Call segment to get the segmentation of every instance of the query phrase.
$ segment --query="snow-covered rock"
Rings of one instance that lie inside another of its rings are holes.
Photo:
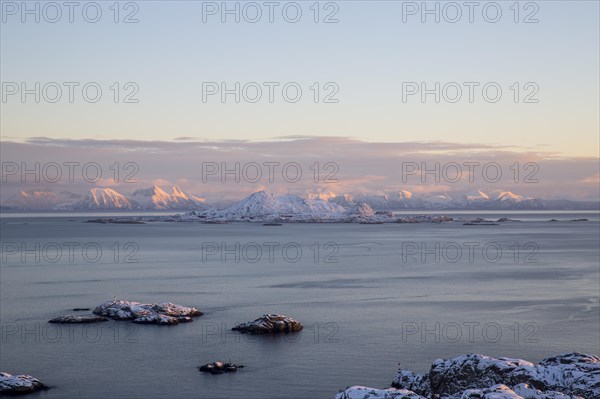
[[[523,398],[528,399],[585,399],[580,396],[564,394],[556,391],[549,391],[543,392],[530,386],[530,385],[522,383],[515,386],[512,389],[516,394]]]
[[[468,389],[463,392],[453,395],[442,397],[445,399],[585,399],[580,396],[566,395],[559,392],[553,391],[542,392],[525,384],[520,384],[512,388],[512,389],[503,384],[497,384],[487,388],[477,389]],[[430,396],[425,397],[417,394],[407,389],[398,389],[394,388],[382,389],[377,389],[361,386],[353,386],[337,394],[334,399],[430,399]]]
[[[337,394],[336,399],[374,398],[448,399],[600,399],[600,357],[596,355],[589,355],[578,353],[567,353],[547,358],[536,364],[521,359],[495,358],[478,354],[470,354],[446,360],[440,359],[434,361],[430,370],[425,373],[415,373],[409,370],[400,369],[390,389],[377,389],[360,386],[354,386]]]
[[[239,331],[243,333],[261,334],[262,333],[294,332],[299,331],[303,328],[301,323],[297,320],[287,316],[274,314],[266,314],[261,317],[251,322],[243,323],[232,328],[233,331]]]
[[[404,389],[388,388],[390,389],[377,389],[361,386],[352,386],[343,391],[339,392],[335,397],[335,399],[426,399],[423,397],[418,395],[411,391]]]
[[[528,387],[526,388],[516,388],[512,389],[502,384],[498,384],[491,387],[482,389],[469,389],[463,392],[460,396],[456,396],[456,398],[465,399],[582,399],[582,398],[569,395],[565,395],[555,392],[542,392]]]
[[[37,379],[29,375],[14,375],[4,372],[0,372],[0,395],[15,395],[26,394],[49,388]]]
[[[93,313],[111,318],[117,320],[132,320],[134,323],[147,324],[172,325],[192,321],[192,317],[201,316],[202,314],[198,309],[174,304],[169,302],[156,304],[145,304],[137,302],[120,300],[114,300],[103,303],[93,310]]]
[[[400,370],[392,385],[396,388],[410,389],[419,394],[428,397],[436,395],[452,395],[459,397],[468,389],[485,389],[498,384],[504,384],[511,388],[525,383],[530,387],[541,391],[541,395],[549,395],[548,391],[555,391],[564,395],[580,396],[586,398],[600,398],[600,357],[593,355],[588,355],[577,353],[568,353],[545,359],[536,365],[525,360],[505,358],[495,358],[478,354],[470,354],[447,360],[437,359],[433,364],[428,373],[416,374],[410,371]],[[519,386],[523,392],[524,386]],[[553,396],[539,396],[544,398]]]

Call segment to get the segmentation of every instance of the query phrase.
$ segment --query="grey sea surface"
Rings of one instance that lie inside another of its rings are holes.
[[[349,385],[388,387],[400,363],[411,370],[426,371],[433,360],[472,352],[537,361],[551,355],[571,351],[599,353],[600,218],[598,212],[462,212],[448,216],[520,219],[491,226],[466,226],[459,222],[438,224],[286,224],[278,226],[245,223],[219,224],[157,223],[138,224],[106,224],[84,223],[95,216],[71,215],[2,215],[0,227],[2,247],[0,273],[0,370],[15,374],[30,373],[52,387],[29,398],[330,398]],[[84,325],[54,325],[46,322],[57,315],[90,313],[71,311],[75,308],[91,308],[114,297],[145,302],[170,302],[199,308],[205,314],[192,322],[173,326],[137,325],[124,320]],[[276,336],[251,336],[229,331],[237,323],[253,320],[265,313],[281,313],[298,319],[306,326],[301,333]],[[196,366],[217,360],[230,361],[247,366],[237,372],[220,375],[200,374]]]

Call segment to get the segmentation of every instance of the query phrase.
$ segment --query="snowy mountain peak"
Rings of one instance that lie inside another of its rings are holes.
[[[400,199],[404,199],[408,200],[412,198],[413,197],[413,193],[406,190],[401,190],[398,192],[398,196]]]
[[[174,198],[179,198],[187,200],[191,198],[186,194],[186,193],[182,191],[178,185],[174,185],[172,188],[172,191],[171,196]]]
[[[523,200],[524,198],[523,196],[516,194],[513,193],[509,191],[504,191],[506,192],[500,192],[497,197],[497,200],[502,201],[514,201],[518,202]]]
[[[340,214],[345,211],[344,208],[336,204],[318,199],[305,199],[298,196],[289,194],[281,195],[265,191],[259,191],[250,195],[238,203],[222,211],[214,212],[214,216],[229,220],[248,220],[257,218],[264,219],[270,219],[289,218],[301,215],[306,218],[315,215]]]
[[[171,196],[159,187],[160,186],[155,185],[153,187],[145,189],[139,189],[133,192],[132,199],[139,204],[142,208],[151,209],[165,209],[169,207],[171,200]]]
[[[475,201],[486,200],[490,200],[490,196],[481,190],[478,190],[473,193],[468,193],[465,197],[467,201]]]
[[[189,194],[180,189],[179,186],[172,186],[171,195],[155,184],[152,188],[136,190],[132,195],[132,199],[139,204],[143,209],[152,210],[179,209],[183,210],[200,209],[206,209],[207,207],[200,199]]]
[[[73,205],[74,209],[97,210],[120,209],[133,209],[137,208],[137,204],[118,192],[110,188],[92,188],[86,198]]]

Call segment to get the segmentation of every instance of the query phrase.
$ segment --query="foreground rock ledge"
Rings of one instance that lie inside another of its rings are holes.
[[[46,386],[37,379],[29,375],[14,375],[4,372],[0,372],[0,395],[18,395],[30,393],[45,389],[49,388]]]
[[[266,314],[261,317],[251,322],[240,324],[232,328],[233,331],[239,331],[243,333],[261,334],[266,333],[293,332],[300,331],[303,327],[301,323],[297,320],[287,316],[275,314]]]
[[[568,353],[544,359],[536,365],[525,360],[505,358],[495,358],[478,354],[470,354],[447,360],[437,359],[427,373],[417,373],[407,370],[401,369],[392,384],[393,388],[385,389],[376,389],[359,386],[354,386],[337,394],[336,399],[374,399],[378,398],[435,399],[440,398],[457,399],[581,399],[600,398],[600,357],[596,355],[589,355],[578,353]]]
[[[96,307],[93,311],[94,314],[107,317],[116,320],[130,320],[135,323],[147,324],[170,325],[175,325],[181,322],[191,322],[193,317],[201,316],[202,312],[195,308],[178,305],[169,302],[156,304],[145,304],[137,302],[122,300],[112,300],[104,303]]]

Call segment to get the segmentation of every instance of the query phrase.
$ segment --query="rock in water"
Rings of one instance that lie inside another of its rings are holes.
[[[108,321],[107,317],[97,316],[85,316],[65,315],[49,320],[49,323],[70,324],[77,324],[90,323]]]
[[[208,372],[212,374],[220,374],[228,372],[236,372],[238,368],[243,368],[243,365],[238,365],[228,362],[215,362],[209,363],[198,367],[199,370],[203,372]]]
[[[290,332],[294,332],[302,330],[303,326],[299,321],[287,316],[274,314],[266,314],[261,317],[251,322],[240,324],[232,328],[233,331],[239,331],[243,333],[249,333],[256,334],[267,333]]]
[[[17,395],[35,392],[44,389],[48,389],[48,387],[46,386],[37,379],[29,375],[13,375],[4,372],[0,372],[0,395]]]
[[[135,323],[146,324],[171,325],[175,325],[181,322],[191,322],[193,317],[201,316],[202,314],[198,309],[174,304],[169,302],[156,304],[144,304],[137,302],[118,300],[115,299],[104,303],[96,307],[93,312],[98,315],[105,316],[117,320],[130,320]]]

